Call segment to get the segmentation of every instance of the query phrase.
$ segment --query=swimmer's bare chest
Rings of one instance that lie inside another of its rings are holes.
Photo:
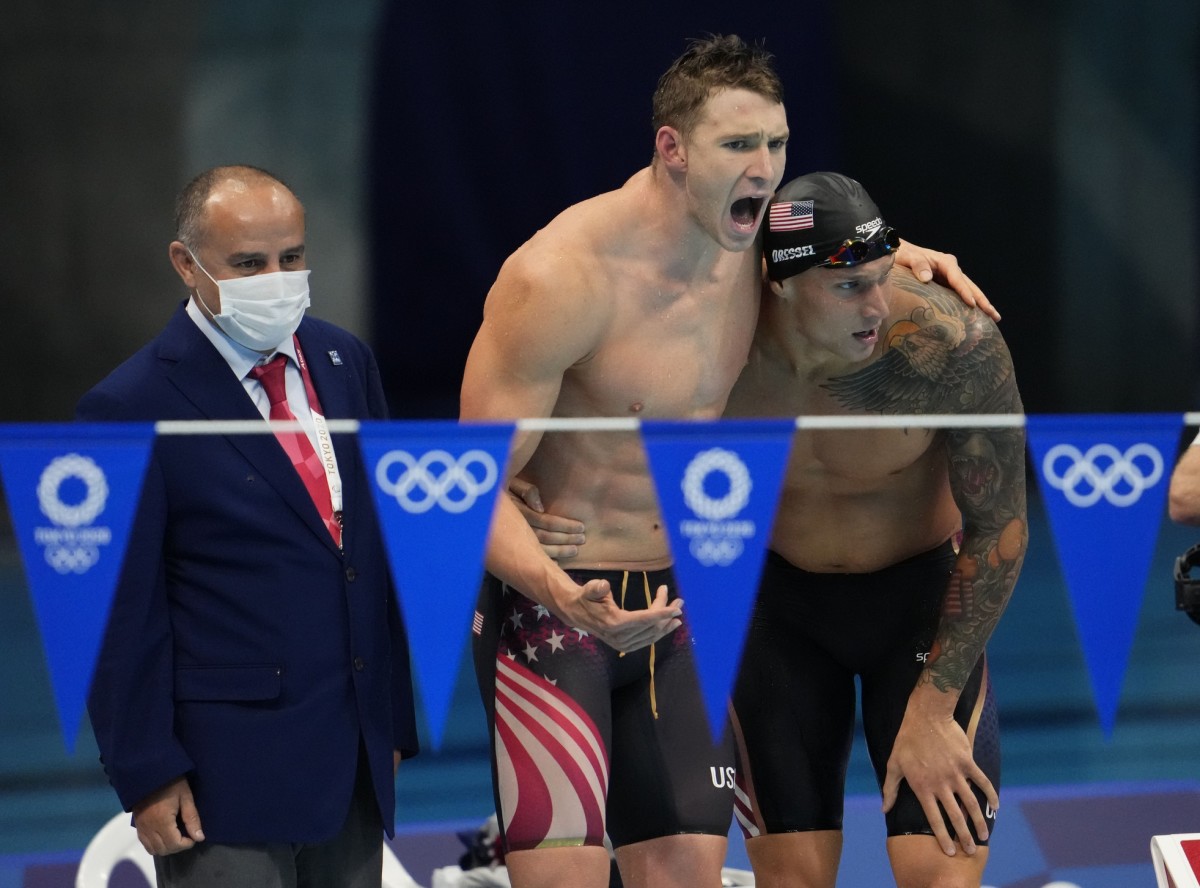
[[[930,549],[947,539],[961,524],[949,485],[948,464],[939,434],[924,428],[852,431],[800,431],[796,435],[772,534],[772,547],[796,566],[815,572],[864,572],[877,570]]]
[[[582,417],[720,418],[729,394],[746,360],[757,314],[757,282],[746,265],[740,275],[698,289],[662,296],[652,292],[618,313],[597,348],[565,373],[554,415]],[[640,436],[635,432],[596,431],[546,434],[522,474],[539,485],[548,510],[585,521],[588,541],[575,565],[662,564],[669,563],[653,481],[650,477]]]
[[[815,572],[858,572],[875,570],[930,548],[945,540],[958,525],[958,515],[948,484],[947,460],[938,431],[918,428],[867,428],[850,430],[801,430],[795,434],[770,546],[798,567]],[[870,415],[841,408],[817,383],[748,374],[739,384],[730,407],[738,412],[785,416],[820,415]]]
[[[613,305],[609,322],[597,337],[596,346],[565,372],[555,413],[559,415],[659,417],[718,417],[746,361],[757,317],[758,263],[751,257],[730,257],[721,269],[709,278],[685,284],[649,275],[616,276],[610,283],[616,294],[593,293],[593,299],[611,298]]]

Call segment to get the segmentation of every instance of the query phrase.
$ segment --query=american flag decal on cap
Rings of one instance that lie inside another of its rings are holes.
[[[789,231],[812,228],[814,223],[813,199],[795,202],[784,202],[773,204],[769,210],[769,231]]]

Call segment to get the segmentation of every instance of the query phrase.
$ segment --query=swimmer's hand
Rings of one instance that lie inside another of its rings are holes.
[[[679,628],[683,605],[681,598],[668,604],[668,587],[660,586],[650,606],[642,610],[624,610],[615,601],[607,580],[594,579],[581,586],[560,573],[567,585],[564,589],[560,584],[552,593],[553,603],[546,602],[563,622],[596,637],[618,651],[631,652],[650,645]],[[543,551],[553,560],[575,557],[585,540],[584,525],[579,521],[546,513],[537,486],[525,480],[513,477],[509,485],[510,498],[534,532]]]
[[[681,598],[669,603],[667,585],[660,586],[651,605],[643,610],[626,611],[615,603],[608,580],[594,579],[581,586],[576,586],[577,594],[571,598],[561,598],[557,601],[556,614],[568,625],[586,631],[620,652],[631,652],[649,645],[680,628],[683,603]]]
[[[917,688],[911,697],[889,758],[883,788],[883,812],[889,811],[896,802],[901,780],[906,780],[920,803],[937,841],[947,856],[956,855],[956,839],[951,837],[946,825],[948,819],[964,852],[973,856],[977,849],[967,823],[969,817],[980,840],[988,838],[987,823],[972,788],[972,783],[981,790],[993,812],[999,808],[998,794],[988,778],[974,761],[971,746],[962,728],[952,717],[956,698],[927,685]]]
[[[584,524],[576,520],[546,513],[537,486],[518,477],[514,477],[509,484],[508,492],[522,516],[533,530],[543,550],[551,559],[558,560],[575,557],[586,540]]]
[[[953,290],[966,305],[977,308],[998,322],[1002,317],[982,291],[961,269],[954,255],[920,247],[901,239],[901,245],[896,254],[896,264],[908,267],[917,279],[923,282],[934,280]]]

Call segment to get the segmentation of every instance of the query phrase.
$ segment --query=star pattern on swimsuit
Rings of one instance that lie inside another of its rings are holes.
[[[514,663],[522,656],[527,666],[539,663],[537,672],[554,686],[559,681],[545,674],[538,656],[539,646],[544,642],[552,653],[564,652],[570,627],[563,625],[545,606],[534,602],[522,594],[512,595],[510,586],[502,583],[502,593],[507,602],[505,606],[508,612],[502,618],[501,641],[498,653]],[[588,633],[576,629],[578,634],[573,643],[578,644]],[[525,621],[526,617],[532,618],[534,625],[528,628]]]
[[[539,661],[539,655],[566,653],[579,649],[595,650],[599,644],[587,631],[566,625],[547,608],[523,595],[506,595],[501,615],[502,622],[500,652],[512,659],[517,658],[528,665],[538,664],[537,672],[548,678],[543,671],[550,666],[550,657]]]

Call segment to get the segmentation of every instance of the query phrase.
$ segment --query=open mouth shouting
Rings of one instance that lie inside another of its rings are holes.
[[[731,217],[735,227],[739,230],[747,233],[751,233],[756,231],[762,208],[766,199],[762,197],[746,197],[734,201],[731,207]]]

